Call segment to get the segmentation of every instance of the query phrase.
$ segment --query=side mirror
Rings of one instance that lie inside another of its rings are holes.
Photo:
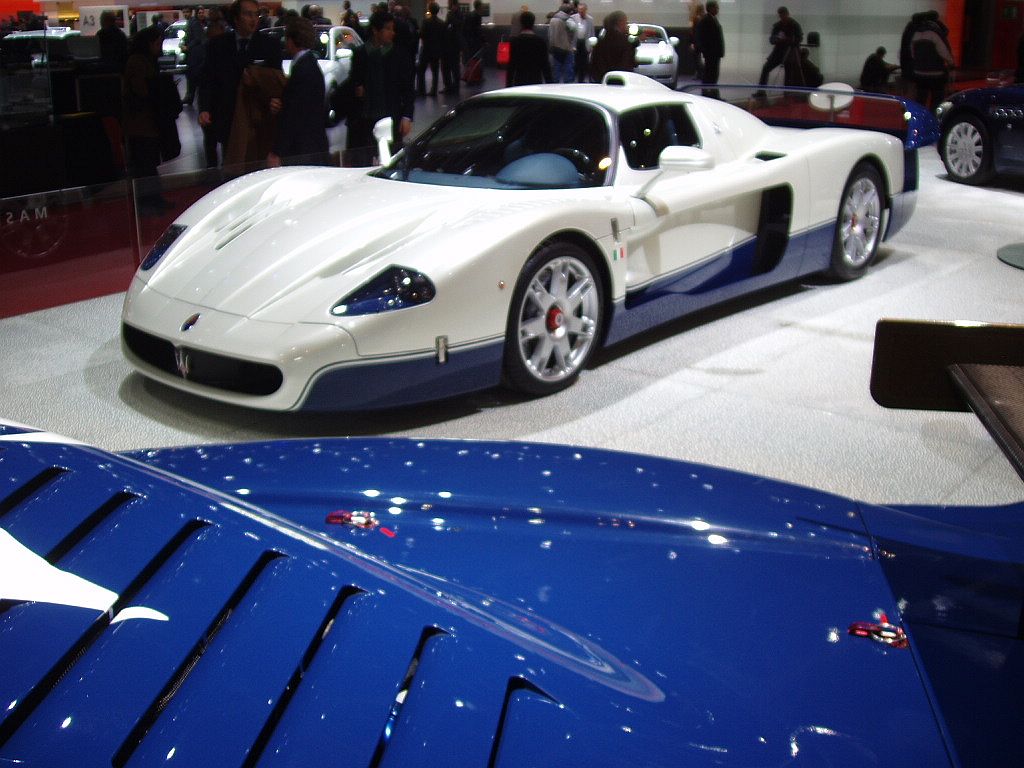
[[[335,59],[341,61],[339,60],[349,59],[353,57],[353,53],[350,49],[342,47],[343,48],[338,48],[335,52]]]
[[[659,154],[659,167],[663,172],[676,174],[681,173],[687,173],[712,169],[715,164],[713,156],[708,152],[700,148],[689,146],[668,146]]]
[[[374,126],[373,131],[373,137],[377,143],[379,160],[381,164],[386,165],[391,159],[390,145],[393,135],[393,119],[390,117],[380,119]]]
[[[678,46],[680,41],[678,37],[672,35],[669,39],[670,44],[673,48]]]
[[[592,50],[596,45],[598,41],[598,37],[592,36],[586,39],[586,45],[588,50]]]
[[[810,94],[808,101],[811,107],[819,111],[825,111],[831,114],[849,108],[854,99],[854,88],[848,84],[840,81],[821,84],[820,89]]]

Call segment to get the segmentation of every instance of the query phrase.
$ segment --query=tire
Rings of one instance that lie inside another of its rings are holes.
[[[861,277],[875,258],[882,234],[884,192],[881,177],[874,166],[866,162],[860,162],[852,171],[843,191],[837,215],[830,274],[841,280],[852,280]]]
[[[334,107],[336,99],[337,89],[337,85],[332,85],[327,95],[326,104],[326,123],[327,127],[334,127],[340,123],[341,119]]]
[[[598,345],[602,328],[604,289],[593,260],[582,248],[567,242],[554,242],[540,248],[527,262],[518,280],[510,308],[504,353],[505,382],[510,388],[532,395],[548,395],[566,388],[573,383]]]
[[[964,114],[952,117],[948,129],[943,133],[940,145],[940,153],[949,177],[958,182],[973,185],[985,183],[993,176],[992,148],[987,129],[980,121],[971,115]]]

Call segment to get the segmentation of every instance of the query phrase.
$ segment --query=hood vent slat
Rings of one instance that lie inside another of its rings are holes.
[[[309,645],[299,665],[294,672],[284,692],[279,696],[275,707],[252,747],[242,768],[249,768],[256,765],[299,687],[306,672],[315,658],[317,653],[327,636],[334,627],[335,621],[342,608],[349,599],[364,593],[362,589],[349,585],[342,589],[325,617],[323,622]]]
[[[191,520],[185,524],[145,566],[120,595],[111,608],[94,620],[88,629],[51,668],[37,684],[23,697],[0,725],[0,746],[6,743],[46,697],[72,669],[79,660],[110,626],[112,620],[122,609],[131,605],[138,593],[161,567],[174,556],[196,532],[208,525],[205,521]]]
[[[44,470],[20,487],[16,489],[0,502],[0,519],[40,492],[44,488],[55,482],[70,470],[55,466]]]
[[[161,712],[167,707],[211,644],[216,636],[225,625],[236,608],[261,575],[274,561],[286,556],[278,552],[267,550],[251,568],[207,629],[146,711],[142,714],[134,727],[115,754],[111,764],[116,768],[120,768],[125,765],[155,723]]]
[[[138,497],[130,492],[123,491],[113,496],[91,513],[70,532],[47,552],[43,557],[50,565],[55,565],[90,533],[119,508]],[[6,601],[0,600],[0,616],[18,603],[12,601]]]
[[[510,706],[514,696],[521,691],[525,691],[541,697],[557,705],[557,700],[529,681],[522,677],[517,676],[509,679],[504,698],[497,728],[493,740],[493,744],[487,768],[495,768],[502,741],[502,737],[509,713]]]
[[[138,498],[136,494],[126,491],[122,491],[113,496],[80,523],[49,551],[43,557],[51,564],[55,564],[83,540],[105,520],[123,506]]]
[[[401,709],[412,686],[419,667],[420,661],[428,643],[439,635],[448,635],[446,631],[437,627],[431,626],[424,628],[414,652],[404,677],[398,688],[396,696],[383,729],[374,754],[370,762],[370,768],[377,768],[380,764],[399,718]]]
[[[217,228],[216,233],[223,236],[215,243],[214,250],[219,250],[248,230],[270,216],[273,211],[273,203],[269,200],[264,200],[244,214],[222,226]]]

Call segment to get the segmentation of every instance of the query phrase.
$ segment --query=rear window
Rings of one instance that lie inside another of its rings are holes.
[[[639,170],[657,168],[660,153],[666,146],[701,146],[700,138],[684,106],[680,104],[646,106],[622,113],[619,119],[619,131],[622,145],[629,167]]]

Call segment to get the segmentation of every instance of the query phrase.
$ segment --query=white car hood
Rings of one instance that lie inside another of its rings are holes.
[[[335,302],[391,262],[391,255],[398,249],[465,216],[468,205],[482,191],[400,182],[368,177],[364,172],[304,168],[257,174],[240,181],[249,183],[219,199],[204,201],[184,215],[179,223],[188,223],[194,212],[203,217],[189,226],[148,278],[149,288],[167,297],[241,316],[274,320],[282,304],[304,303],[306,312],[288,314],[292,319],[327,310],[325,302]]]

